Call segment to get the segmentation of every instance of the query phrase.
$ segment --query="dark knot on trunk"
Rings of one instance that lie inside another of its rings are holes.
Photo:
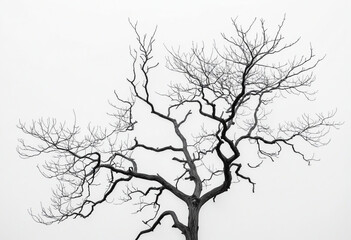
[[[200,199],[194,195],[193,194],[190,198],[190,202],[192,206],[197,207],[199,205],[200,201]]]

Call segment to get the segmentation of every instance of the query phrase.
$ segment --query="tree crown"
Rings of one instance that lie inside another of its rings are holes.
[[[29,144],[22,140],[18,149],[20,156],[27,158],[49,153],[53,158],[46,162],[40,170],[45,177],[57,179],[59,183],[53,195],[51,208],[42,208],[41,215],[32,215],[36,221],[47,224],[62,221],[72,217],[89,217],[98,205],[107,201],[120,185],[125,185],[126,189],[122,194],[121,201],[126,202],[136,199],[139,203],[139,211],[151,207],[155,210],[153,215],[144,222],[150,227],[140,233],[137,237],[154,230],[165,216],[171,216],[175,226],[189,239],[194,239],[191,235],[198,223],[198,212],[205,203],[228,190],[235,179],[243,179],[250,183],[254,192],[255,182],[241,170],[246,167],[258,168],[265,159],[275,160],[282,151],[291,151],[309,163],[316,159],[304,153],[299,146],[301,142],[317,147],[327,144],[324,138],[331,128],[341,125],[333,120],[335,111],[313,116],[304,114],[296,121],[282,123],[277,127],[272,126],[270,119],[270,108],[276,99],[290,95],[300,95],[311,101],[315,93],[310,87],[315,79],[312,71],[322,59],[317,59],[311,46],[308,55],[294,58],[285,62],[274,61],[280,54],[296,45],[299,40],[286,44],[281,32],[285,19],[281,23],[274,34],[270,35],[263,20],[254,21],[246,29],[239,25],[236,20],[232,20],[235,36],[222,35],[224,47],[220,49],[215,43],[209,53],[203,45],[194,44],[189,52],[184,53],[179,50],[167,49],[169,54],[166,67],[171,71],[181,74],[182,78],[170,82],[168,92],[161,95],[168,104],[166,109],[161,109],[155,99],[149,83],[153,81],[151,73],[159,65],[152,60],[156,29],[150,36],[140,34],[136,24],[130,23],[135,32],[138,48],[129,50],[132,61],[132,75],[127,80],[132,88],[129,98],[123,98],[115,91],[116,104],[112,103],[114,110],[110,115],[115,119],[109,128],[88,128],[88,135],[80,137],[80,128],[75,122],[69,127],[53,119],[33,121],[30,126],[20,122],[19,127],[24,133],[38,140],[40,144]],[[151,143],[140,142],[140,137],[135,135],[135,129],[139,124],[135,118],[136,105],[147,109],[152,115],[167,123],[170,137],[176,140],[168,144],[169,139],[165,139],[165,145],[155,146]],[[175,211],[161,209],[162,195],[167,191],[185,203],[189,209],[188,224],[180,221]],[[149,173],[142,167],[146,160],[151,165],[155,164],[153,158],[160,158],[177,166],[171,174]],[[240,145],[244,142],[252,144],[261,162],[244,165],[240,160]],[[140,180],[146,182],[145,186],[137,187],[132,183]],[[260,30],[252,34],[255,25]],[[153,157],[145,158],[150,152]]]

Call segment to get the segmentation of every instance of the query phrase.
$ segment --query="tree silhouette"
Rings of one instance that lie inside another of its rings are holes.
[[[251,184],[254,192],[255,182],[241,170],[247,167],[258,168],[265,159],[275,160],[282,151],[290,151],[309,163],[315,159],[303,152],[300,146],[302,142],[315,147],[323,146],[329,142],[323,139],[330,129],[340,125],[332,119],[336,112],[311,116],[304,114],[295,121],[282,123],[276,126],[270,122],[270,105],[278,98],[290,95],[300,95],[311,101],[315,93],[309,89],[315,78],[311,71],[323,59],[316,59],[312,47],[307,55],[294,58],[283,63],[279,61],[279,54],[293,47],[299,40],[286,44],[281,33],[284,19],[273,34],[269,34],[263,20],[254,22],[245,29],[232,19],[235,36],[222,35],[224,48],[219,49],[215,43],[210,52],[202,45],[193,44],[189,52],[184,53],[179,50],[168,50],[167,69],[180,74],[182,78],[170,82],[168,92],[162,95],[168,105],[166,109],[162,109],[154,99],[155,94],[150,87],[151,78],[150,73],[159,65],[153,61],[153,50],[156,30],[151,36],[138,34],[137,25],[130,23],[135,32],[138,48],[130,51],[132,59],[132,77],[127,79],[131,87],[130,97],[123,98],[115,90],[116,104],[112,104],[114,121],[109,127],[88,128],[88,134],[82,137],[76,122],[70,127],[53,119],[33,121],[29,126],[20,122],[19,127],[25,134],[39,140],[39,144],[29,144],[22,139],[18,148],[19,155],[26,158],[47,154],[52,158],[39,169],[45,177],[59,180],[53,195],[51,207],[43,207],[40,215],[31,214],[37,222],[48,224],[78,217],[88,218],[98,205],[107,201],[118,192],[121,197],[122,202],[137,201],[139,205],[138,212],[151,207],[155,213],[144,222],[149,227],[137,235],[136,239],[154,230],[166,216],[173,220],[173,227],[179,229],[187,240],[198,240],[199,213],[203,205],[210,200],[227,191],[235,180],[244,180]],[[151,143],[141,143],[135,131],[137,105],[146,109],[153,115],[168,124],[170,137],[176,139],[175,143],[156,146]],[[188,222],[182,222],[178,217],[176,211],[162,209],[163,195],[166,191],[186,204],[188,208]],[[145,171],[140,166],[146,161],[152,166],[154,159],[162,159],[178,166],[170,173],[165,175]],[[260,162],[243,164],[240,159],[242,142],[252,143]],[[143,151],[153,153],[153,159],[147,159],[141,155]],[[195,129],[203,123],[197,134],[190,133],[189,129]],[[138,188],[134,185],[143,182]],[[124,191],[119,190],[121,186],[125,187]],[[169,179],[176,173],[175,179]],[[259,30],[253,31],[256,26]]]

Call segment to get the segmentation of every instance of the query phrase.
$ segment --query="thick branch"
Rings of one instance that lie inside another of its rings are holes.
[[[179,221],[177,216],[175,212],[170,210],[162,213],[150,228],[142,231],[139,233],[136,239],[137,240],[144,234],[154,231],[155,228],[160,224],[161,224],[162,219],[167,216],[171,216],[173,220],[174,224],[173,227],[179,229],[184,235],[186,231],[186,226]]]

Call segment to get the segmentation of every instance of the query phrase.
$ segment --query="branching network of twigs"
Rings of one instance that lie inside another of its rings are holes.
[[[20,140],[18,151],[21,157],[29,158],[47,154],[51,157],[39,170],[47,178],[58,179],[58,184],[53,194],[51,207],[43,206],[41,214],[31,214],[36,221],[47,224],[77,217],[89,218],[97,205],[108,201],[117,186],[124,185],[122,202],[137,200],[141,211],[149,207],[154,208],[155,214],[143,222],[149,226],[146,230],[140,232],[136,239],[146,233],[153,231],[165,216],[172,217],[175,226],[186,236],[190,236],[199,210],[205,203],[228,190],[233,182],[233,177],[249,181],[254,192],[255,183],[251,178],[242,173],[242,164],[236,161],[241,156],[240,144],[245,141],[253,144],[261,163],[247,165],[255,169],[266,159],[274,160],[283,151],[291,151],[309,163],[316,159],[307,155],[296,146],[296,141],[302,141],[314,147],[318,147],[329,143],[324,138],[330,129],[340,126],[333,119],[335,111],[324,114],[303,115],[296,121],[281,123],[277,129],[270,126],[267,105],[271,106],[276,98],[291,95],[300,95],[308,100],[312,99],[315,93],[309,89],[315,78],[312,71],[322,59],[317,59],[311,46],[308,54],[283,63],[268,61],[272,55],[277,55],[296,45],[299,40],[286,44],[281,33],[285,18],[273,34],[269,34],[263,21],[253,21],[249,27],[244,28],[232,19],[235,36],[221,35],[225,43],[223,49],[213,46],[211,53],[207,53],[205,47],[194,44],[190,50],[184,53],[179,50],[168,50],[167,68],[183,76],[181,81],[170,82],[168,92],[162,95],[170,102],[166,111],[161,111],[153,99],[154,92],[150,87],[151,78],[149,73],[158,67],[158,63],[153,62],[153,51],[156,30],[149,36],[140,34],[135,23],[130,24],[135,32],[138,48],[129,50],[132,60],[132,75],[127,80],[131,87],[131,98],[123,99],[115,92],[117,103],[112,105],[115,110],[110,114],[115,120],[110,128],[88,128],[88,134],[81,138],[80,129],[75,120],[72,126],[68,126],[64,123],[59,123],[54,119],[34,121],[30,124],[18,123],[23,133],[38,140],[40,144],[34,144],[30,141]],[[153,146],[153,143],[141,143],[136,136],[132,141],[122,137],[132,135],[137,123],[134,114],[136,103],[140,104],[161,120],[169,123],[169,134],[178,141],[178,145]],[[136,151],[167,152],[171,160],[179,164],[182,170],[173,181],[166,180],[165,176],[139,171],[137,158],[132,153]],[[163,192],[169,192],[175,197],[186,203],[190,211],[187,223],[181,223],[175,211],[161,209]],[[216,127],[212,129],[202,128],[200,133],[190,139],[182,127],[189,123],[189,118],[196,118],[198,122],[203,120],[212,122]],[[192,189],[191,194],[186,194],[179,185],[180,182],[188,182]],[[212,167],[205,162],[206,155],[211,155],[220,167]],[[137,187],[132,184],[135,179],[144,181],[150,186],[145,189]],[[221,180],[219,185],[209,187],[213,179]],[[258,27],[258,33],[252,34],[254,27]],[[180,107],[187,112],[179,114]],[[96,187],[102,184],[104,189]]]

